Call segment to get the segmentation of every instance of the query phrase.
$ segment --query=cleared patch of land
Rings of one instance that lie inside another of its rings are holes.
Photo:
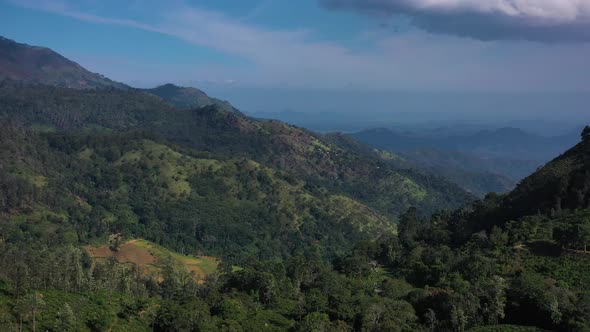
[[[94,259],[106,259],[112,257],[116,258],[118,262],[122,263],[135,264],[145,273],[158,276],[167,260],[172,259],[175,263],[185,267],[189,271],[193,274],[196,280],[202,281],[209,275],[216,271],[219,262],[216,258],[204,256],[196,257],[183,255],[172,251],[148,241],[141,239],[134,239],[124,243],[119,246],[119,250],[114,250],[108,245],[98,247],[92,246],[85,246],[84,248],[90,257]]]

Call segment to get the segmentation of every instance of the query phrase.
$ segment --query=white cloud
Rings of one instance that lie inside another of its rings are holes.
[[[550,42],[590,42],[590,0],[317,0],[329,9],[351,10],[381,18],[390,16],[403,15],[411,17],[414,25],[430,32],[466,36],[484,40],[500,40],[504,39],[521,40],[530,40]]]
[[[417,10],[436,11],[445,11],[468,12],[491,14],[502,14],[507,16],[530,20],[539,23],[551,23],[556,24],[573,22],[578,21],[588,21],[590,13],[590,1],[586,0],[400,0],[381,1],[381,2],[398,3]]]

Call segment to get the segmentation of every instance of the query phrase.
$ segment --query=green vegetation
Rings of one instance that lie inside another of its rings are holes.
[[[2,200],[0,271],[3,288],[0,297],[3,329],[35,329],[116,330],[187,330],[260,329],[304,331],[317,329],[382,331],[417,330],[530,330],[539,329],[580,330],[589,327],[587,289],[590,259],[584,252],[585,237],[570,243],[562,235],[589,220],[590,210],[566,209],[528,216],[508,205],[512,198],[492,195],[470,207],[452,212],[438,212],[427,220],[419,209],[411,209],[400,216],[397,228],[387,217],[350,196],[314,186],[284,171],[244,158],[224,157],[175,145],[149,132],[113,132],[109,131],[38,133],[5,122],[1,136]],[[402,172],[375,189],[379,191],[399,189],[408,200],[427,199],[428,195]],[[589,164],[582,162],[559,173],[564,178],[577,174]],[[45,177],[44,187],[31,182],[19,169]],[[584,142],[571,151],[585,155]],[[546,168],[562,165],[560,158]],[[562,200],[564,207],[572,206],[567,198]],[[566,154],[577,161],[583,157]],[[531,179],[545,179],[534,174]]]
[[[466,206],[473,197],[437,176],[400,166],[399,160],[339,135],[325,137],[276,121],[257,121],[213,105],[191,110],[177,110],[159,98],[134,89],[75,90],[6,81],[0,84],[0,301],[0,330],[5,331],[540,331],[590,331],[590,259],[586,251],[590,240],[590,141],[582,134],[582,142],[522,182],[515,191],[505,196],[491,194]]]

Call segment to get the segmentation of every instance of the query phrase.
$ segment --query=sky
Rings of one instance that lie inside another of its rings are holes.
[[[413,109],[396,108],[395,97],[404,92],[420,101],[428,97],[433,101],[421,106],[423,112],[438,108],[440,93],[446,93],[445,100],[471,93],[483,105],[492,103],[501,95],[509,100],[519,96],[513,107],[503,108],[504,113],[535,114],[533,109],[522,110],[522,105],[540,103],[549,97],[555,106],[535,115],[550,118],[559,114],[559,99],[575,95],[567,104],[572,115],[581,118],[590,99],[590,0],[203,0],[0,0],[0,35],[33,45],[47,46],[91,70],[136,87],[150,87],[168,82],[199,87],[252,112],[280,112],[286,110],[302,112],[353,112],[366,104],[381,112],[407,113]],[[479,103],[475,102],[465,112],[476,116]],[[460,99],[455,104],[446,102],[447,110],[461,108]]]

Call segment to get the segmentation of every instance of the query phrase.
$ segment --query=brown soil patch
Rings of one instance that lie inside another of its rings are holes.
[[[119,252],[115,252],[115,257],[117,257],[118,261],[124,263],[128,262],[133,263],[139,266],[143,266],[155,263],[156,259],[147,249],[141,248],[132,243],[126,243],[122,245],[121,244]]]
[[[90,257],[97,259],[105,259],[111,257],[115,257],[119,263],[131,263],[135,264],[139,267],[142,268],[155,263],[156,259],[148,250],[137,246],[133,243],[126,243],[121,245],[118,251],[114,251],[108,246],[95,247],[91,246],[85,246],[84,248]]]
[[[88,254],[91,258],[100,258],[104,259],[105,258],[112,257],[113,253],[108,246],[97,247],[89,246],[85,246],[84,248]]]

